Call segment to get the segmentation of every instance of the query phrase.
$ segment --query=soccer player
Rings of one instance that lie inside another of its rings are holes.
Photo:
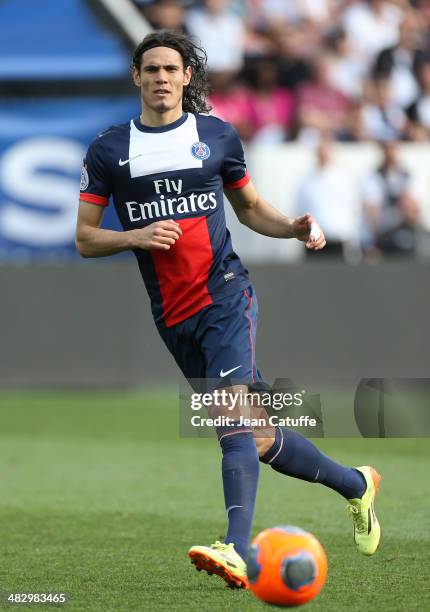
[[[238,393],[264,382],[255,362],[255,342],[258,306],[247,272],[233,249],[225,222],[223,191],[231,203],[240,221],[255,232],[278,238],[297,238],[309,249],[318,250],[325,246],[324,234],[309,213],[291,220],[263,200],[254,187],[246,167],[241,142],[232,126],[208,114],[205,53],[184,35],[167,31],[158,31],[148,35],[136,49],[132,61],[132,78],[140,91],[141,114],[127,123],[109,128],[97,136],[90,145],[83,165],[76,239],[77,249],[83,257],[102,257],[129,250],[134,252],[151,301],[151,308],[158,331],[186,378],[213,381]],[[233,425],[216,428],[222,452],[222,475],[228,527],[225,543],[192,547],[188,554],[196,567],[219,575],[231,586],[246,587],[246,557],[253,517],[260,462],[283,474],[330,487],[347,499],[354,526],[354,539],[359,552],[372,555],[379,544],[380,528],[372,507],[380,476],[370,467],[351,468],[340,465],[322,453],[306,438],[287,428],[270,428],[262,438],[253,428],[239,423],[239,413],[232,411]],[[118,232],[99,228],[104,208],[111,194],[124,231]]]

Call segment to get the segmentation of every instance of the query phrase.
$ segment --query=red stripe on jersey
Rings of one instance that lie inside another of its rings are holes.
[[[246,289],[243,291],[249,302],[248,306],[245,309],[245,315],[249,322],[250,326],[250,334],[249,332],[251,351],[251,380],[253,384],[255,382],[254,377],[254,371],[255,349],[253,339],[253,327],[252,320],[248,312],[252,305],[253,299],[248,293]]]
[[[224,184],[224,187],[228,189],[240,189],[247,185],[250,181],[251,180],[250,175],[248,171],[246,171],[246,174],[240,179],[232,183]]]
[[[102,196],[94,194],[84,193],[80,192],[80,200],[82,200],[90,203],[97,204],[103,206],[107,206],[109,201],[109,198]]]
[[[177,220],[182,230],[182,235],[169,250],[155,250],[151,251],[162,299],[163,313],[163,319],[166,326],[170,327],[190,317],[206,306],[212,303],[207,284],[210,269],[213,262],[213,255],[206,217],[200,217]]]

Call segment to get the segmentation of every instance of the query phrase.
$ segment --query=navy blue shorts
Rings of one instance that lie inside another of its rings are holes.
[[[238,384],[246,384],[256,390],[265,386],[261,374],[256,366],[255,353],[258,312],[258,304],[252,285],[230,296],[220,298],[191,317],[172,327],[157,326],[162,338],[187,380],[189,380],[194,389],[201,391],[203,383],[206,391]]]

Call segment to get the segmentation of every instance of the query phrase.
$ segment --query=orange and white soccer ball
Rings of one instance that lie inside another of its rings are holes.
[[[321,544],[313,535],[297,527],[291,526],[279,526],[262,531],[252,542],[249,552],[247,563],[247,573],[250,590],[260,599],[268,603],[280,606],[298,606],[311,600],[320,592],[326,580],[328,568],[327,557]]]

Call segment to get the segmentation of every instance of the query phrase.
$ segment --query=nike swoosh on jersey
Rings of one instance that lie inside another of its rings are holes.
[[[238,369],[242,367],[243,366],[239,365],[225,372],[224,372],[222,368],[220,372],[220,377],[224,377]]]
[[[123,166],[127,164],[131,161],[137,158],[142,156],[142,154],[140,154],[126,160],[119,159],[118,164],[120,165],[118,166]]]

